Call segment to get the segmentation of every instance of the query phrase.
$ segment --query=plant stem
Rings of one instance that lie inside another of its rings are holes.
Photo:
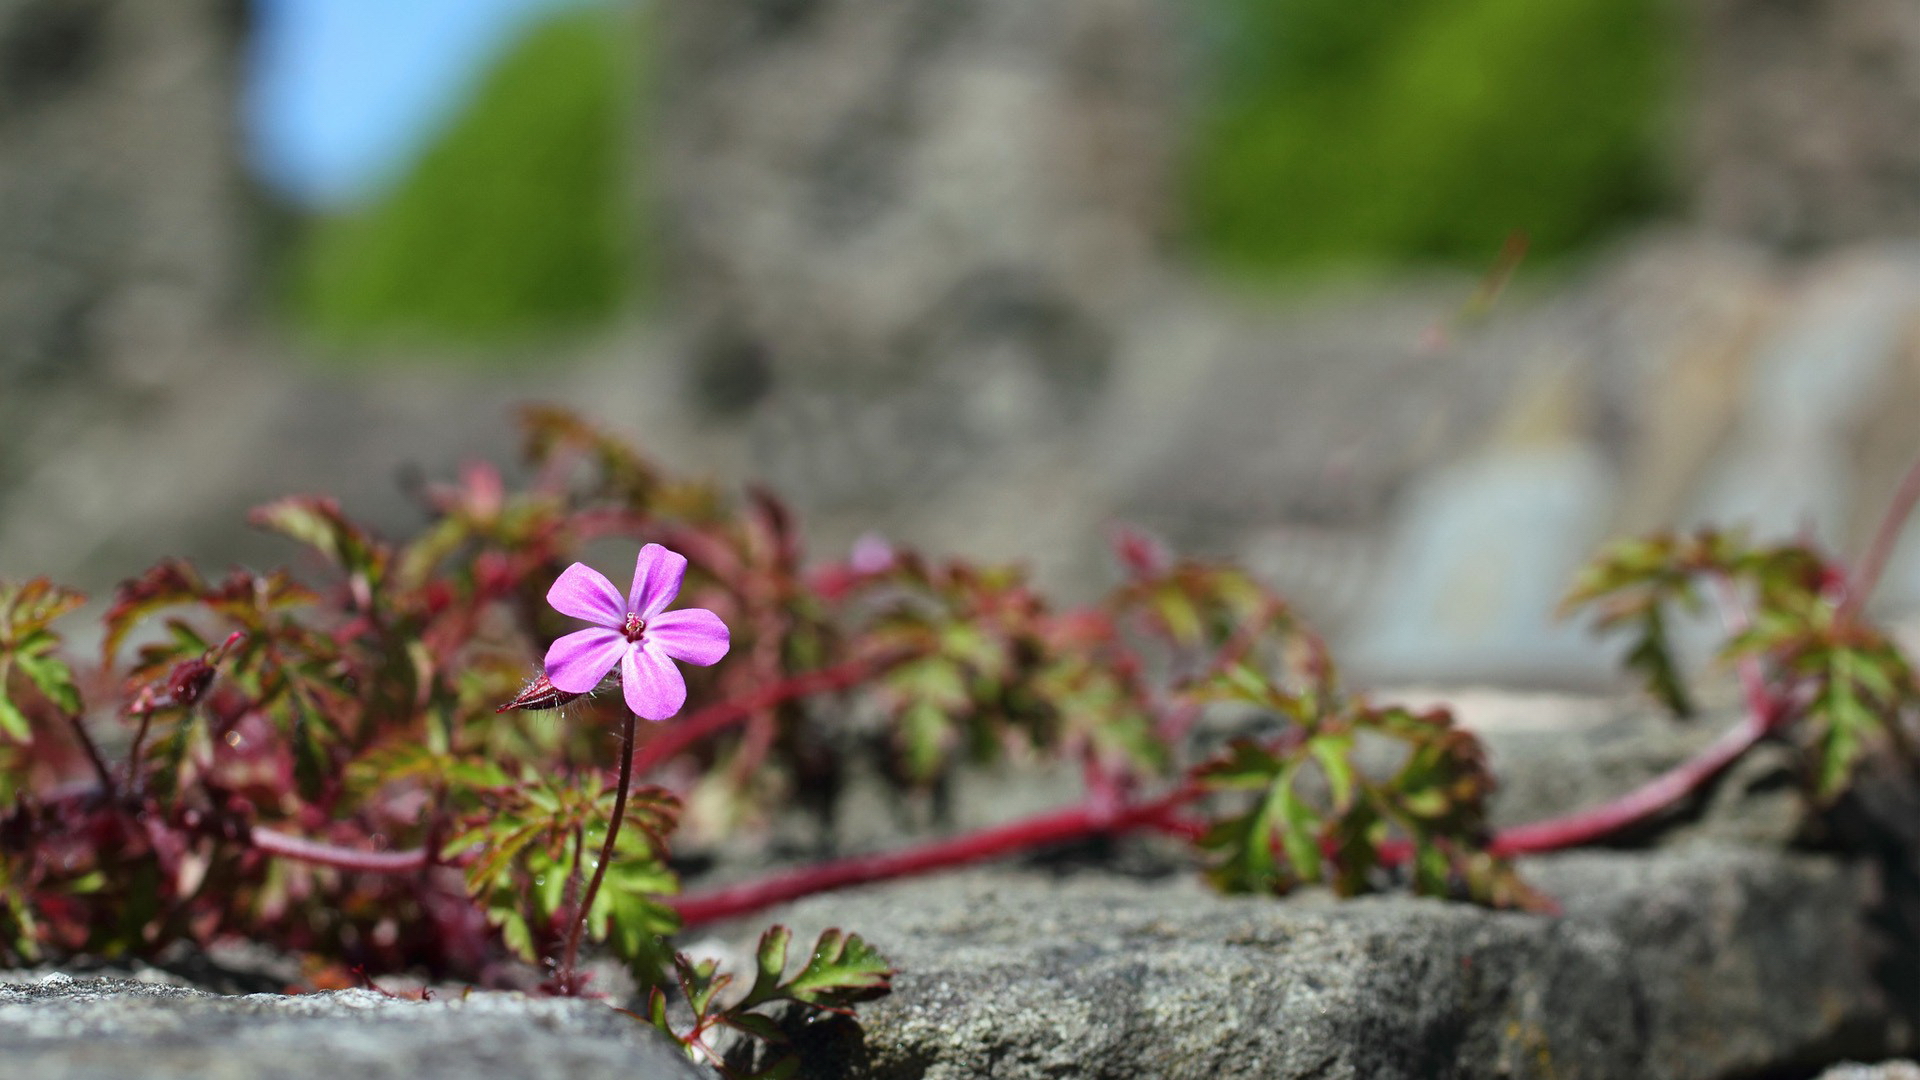
[[[897,852],[846,858],[803,867],[755,881],[684,896],[671,901],[687,927],[751,913],[778,903],[853,885],[895,879],[977,862],[1062,843],[1145,827],[1172,826],[1172,812],[1200,795],[1198,788],[1184,787],[1169,795],[1130,807],[1115,808],[1093,800],[1050,813]]]
[[[672,903],[687,927],[748,914],[777,904],[835,889],[917,875],[1070,842],[1146,828],[1193,841],[1201,830],[1176,812],[1202,795],[1201,789],[1189,784],[1158,798],[1129,805],[1098,795],[1061,810],[898,851],[830,861],[675,899]],[[1696,755],[1634,790],[1593,808],[1500,831],[1492,839],[1489,850],[1502,856],[1540,854],[1591,843],[1657,816],[1697,792],[1793,717],[1793,709],[1766,689],[1756,663],[1749,657],[1740,667],[1748,714]],[[737,722],[763,705],[764,694],[708,708],[692,719],[702,724],[696,736],[674,739],[667,753],[647,753],[669,733],[634,752],[623,752],[615,820],[569,941],[564,971],[571,974],[581,928],[611,857],[612,842],[633,770],[661,762],[698,737]],[[404,872],[425,864],[425,851],[366,853],[295,839],[255,827],[254,845],[281,856],[375,874]],[[844,666],[790,679],[782,687],[806,683],[805,693],[817,692],[821,683],[860,677]],[[1384,863],[1402,862],[1412,854],[1405,843],[1392,843],[1380,851]],[[633,721],[629,716],[624,736],[631,747]]]
[[[1728,729],[1699,754],[1624,795],[1591,809],[1499,831],[1489,847],[1494,854],[1505,856],[1551,852],[1590,843],[1647,820],[1667,810],[1699,790],[1733,764],[1770,732],[1770,725],[1751,716]]]
[[[622,769],[630,769],[629,777],[658,766],[694,743],[744,720],[759,710],[792,699],[850,687],[895,664],[906,654],[898,654],[851,662],[794,676],[739,698],[711,705],[689,716],[686,721],[662,727],[651,740],[635,749],[632,730],[627,731],[622,751]],[[263,827],[253,827],[249,839],[253,846],[276,856],[314,864],[368,873],[401,873],[419,869],[430,861],[427,849],[368,852],[295,837]],[[103,779],[103,789],[113,790]]]
[[[621,738],[621,761],[614,805],[599,859],[580,902],[578,914],[567,939],[559,972],[559,979],[563,992],[571,994],[577,990],[576,969],[579,945],[596,897],[615,852],[615,845],[624,817],[633,768],[633,743],[635,735],[635,716],[629,711],[623,724]]]
[[[636,772],[643,773],[668,761],[691,745],[731,726],[746,720],[759,711],[787,701],[820,693],[842,690],[865,681],[902,659],[902,654],[870,659],[860,659],[786,678],[739,697],[708,706],[680,721],[663,726],[645,743],[631,750],[631,765]]]
[[[144,744],[150,728],[153,710],[147,710],[141,714],[140,721],[129,747],[127,757],[127,784],[129,791],[137,794],[144,786],[141,780],[140,765]]]
[[[1836,616],[1836,622],[1843,626],[1858,616],[1884,572],[1907,522],[1920,502],[1920,458],[1907,470],[1858,565],[1847,584],[1846,592]]]
[[[1115,808],[1110,801],[1095,798],[1066,809],[942,841],[890,853],[832,861],[702,893],[690,894],[673,902],[686,926],[742,915],[819,892],[920,874],[1095,836],[1151,828],[1193,841],[1200,830],[1174,813],[1202,794],[1190,785],[1151,802]],[[1665,812],[1704,787],[1784,723],[1791,713],[1764,689],[1755,666],[1742,664],[1748,706],[1747,715],[1693,757],[1630,792],[1593,808],[1500,831],[1490,842],[1490,851],[1503,856],[1541,854],[1596,842]],[[1382,846],[1381,859],[1388,865],[1405,861],[1412,853],[1407,843],[1397,842]]]
[[[248,838],[253,847],[273,855],[303,862],[346,870],[378,874],[394,874],[414,871],[426,865],[428,852],[424,849],[372,852],[345,848],[292,836],[259,826],[249,829]]]
[[[109,799],[115,798],[116,788],[112,780],[110,772],[96,744],[86,730],[80,714],[69,714],[67,718],[78,742],[89,762],[104,792]]]

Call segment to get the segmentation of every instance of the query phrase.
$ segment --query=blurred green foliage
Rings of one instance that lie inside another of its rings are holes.
[[[1209,96],[1190,157],[1187,196],[1199,247],[1209,261],[1252,275],[1443,261],[1485,266],[1512,230],[1526,230],[1535,258],[1573,251],[1661,201],[1660,147],[1676,34],[1663,0],[1213,0]],[[509,54],[397,189],[371,208],[311,221],[292,265],[292,301],[299,320],[324,339],[351,343],[375,339],[482,341],[591,324],[613,313],[635,290],[632,89],[641,84],[632,68],[646,44],[629,14],[592,7],[563,13],[539,25]]]
[[[1664,0],[1214,0],[1211,103],[1197,134],[1188,187],[1193,224],[1205,255],[1235,270],[1255,272],[1437,261],[1488,262],[1515,228],[1528,232],[1535,255],[1563,254],[1659,202],[1662,192],[1659,148],[1677,35]]]
[[[634,270],[630,152],[634,60],[640,51],[630,16],[597,7],[558,14],[534,27],[496,66],[455,122],[432,144],[401,184],[373,206],[352,214],[315,218],[297,248],[290,285],[296,317],[324,340],[493,340],[593,323],[613,313],[632,291]]]

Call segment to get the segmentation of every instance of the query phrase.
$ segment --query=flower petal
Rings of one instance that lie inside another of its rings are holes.
[[[680,590],[688,562],[685,557],[658,544],[647,544],[639,552],[634,576],[625,611],[639,614],[641,618],[650,622],[672,602]]]
[[[644,640],[674,659],[701,666],[712,665],[727,654],[730,643],[729,630],[717,615],[709,610],[695,608],[664,612],[648,621]]]
[[[550,682],[566,693],[582,694],[591,691],[619,661],[623,652],[630,651],[632,647],[620,633],[604,628],[590,628],[566,635],[553,642],[545,656],[545,671]]]
[[[683,677],[670,659],[662,652],[643,643],[626,654],[622,662],[623,693],[628,706],[636,715],[651,721],[665,720],[678,713],[685,702],[687,692]]]
[[[554,583],[547,595],[548,604],[563,614],[615,629],[621,628],[624,624],[626,609],[617,590],[605,576],[584,564],[576,562],[567,568]]]

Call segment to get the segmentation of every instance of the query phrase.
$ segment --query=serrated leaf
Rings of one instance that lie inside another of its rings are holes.
[[[7,672],[4,666],[0,664],[0,730],[16,742],[27,743],[32,741],[32,732],[29,720],[10,699],[5,689]]]
[[[365,574],[372,584],[377,584],[387,558],[385,550],[366,530],[346,517],[335,500],[323,497],[295,496],[277,500],[256,508],[247,515],[251,524],[286,536],[311,547],[351,574]]]
[[[1642,674],[1649,692],[1678,719],[1692,717],[1696,711],[1682,675],[1673,655],[1665,617],[1661,608],[1656,604],[1648,606],[1641,619],[1639,635],[1625,658],[1625,666]]]
[[[801,972],[783,986],[784,994],[794,1000],[828,1009],[842,1009],[855,1003],[883,996],[889,990],[893,969],[881,954],[856,934],[844,934],[835,928],[821,933],[807,964]]]
[[[164,608],[200,601],[211,591],[197,571],[183,560],[169,559],[156,564],[137,578],[124,582],[117,588],[108,611],[103,618],[105,633],[102,642],[102,659],[107,666],[112,664],[126,635],[148,615]]]
[[[762,1014],[732,1010],[720,1017],[720,1022],[764,1043],[771,1045],[779,1045],[788,1041],[787,1037],[780,1027],[773,1019]]]
[[[65,714],[76,715],[82,711],[82,702],[70,668],[66,663],[48,655],[23,652],[13,658],[17,667],[40,691],[44,696]]]

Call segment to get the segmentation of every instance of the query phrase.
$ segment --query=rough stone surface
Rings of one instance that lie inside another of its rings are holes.
[[[232,317],[245,278],[241,270],[248,223],[236,149],[240,7],[229,0],[191,0],[154,6],[133,0],[0,0],[0,223],[0,380],[23,380],[106,370],[146,387],[162,381],[207,343],[211,328]]]
[[[1905,0],[1690,0],[1694,25],[1693,103],[1684,139],[1692,160],[1699,214],[1715,227],[1792,248],[1920,232],[1920,8]]]
[[[113,979],[76,979],[57,974],[32,983],[0,984],[0,1076],[58,1080],[293,1080],[346,1077],[380,1080],[471,1080],[477,1077],[523,1077],[529,1080],[711,1080],[645,1024],[601,1004],[486,993],[448,1001],[415,1002],[356,989],[293,997],[263,994],[229,998],[189,989]]]
[[[1920,1065],[1910,1061],[1895,1061],[1872,1065],[1848,1063],[1834,1067],[1821,1074],[1820,1080],[1920,1080]]]
[[[1087,406],[1112,367],[1118,318],[1135,298],[1170,206],[1177,96],[1169,9],[1156,0],[1101,0],[1035,5],[1019,0],[825,0],[771,4],[753,0],[679,0],[664,5],[663,91],[657,147],[674,285],[687,315],[696,387],[711,409],[753,416],[762,467],[783,485],[822,502],[899,500],[957,472],[984,447],[1046,431]]]
[[[832,924],[855,929],[878,944],[901,969],[894,996],[862,1009],[863,1036],[829,1024],[811,1035],[814,1075],[936,1080],[1109,1077],[1404,1077],[1707,1078],[1811,1067],[1846,1056],[1879,1059],[1912,1045],[1913,1002],[1890,1002],[1873,978],[1878,947],[1865,927],[1877,886],[1870,870],[1823,858],[1703,846],[1662,855],[1587,853],[1534,861],[1527,873],[1567,905],[1564,918],[1496,913],[1436,901],[1379,897],[1344,903],[1215,897],[1199,889],[1087,876],[1053,879],[1001,871],[865,890],[806,902],[780,915],[804,935]]]

